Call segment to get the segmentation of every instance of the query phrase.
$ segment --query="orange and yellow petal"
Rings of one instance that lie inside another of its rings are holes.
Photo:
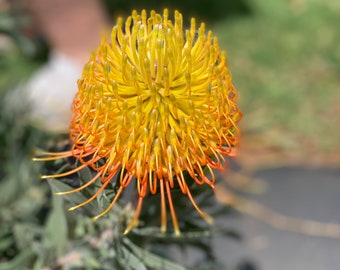
[[[213,36],[211,30],[206,33],[204,22],[197,29],[195,19],[192,19],[190,29],[183,31],[182,15],[175,10],[173,21],[169,18],[168,11],[164,10],[163,16],[153,11],[149,15],[143,10],[140,15],[134,10],[124,23],[120,18],[112,30],[111,37],[103,39],[98,49],[90,58],[84,68],[82,76],[78,82],[78,92],[73,103],[73,118],[70,131],[72,148],[69,152],[51,155],[50,159],[71,156],[77,158],[82,165],[78,169],[87,166],[98,172],[91,183],[100,179],[104,188],[119,171],[123,172],[118,180],[121,187],[111,206],[112,207],[124,188],[134,182],[137,186],[140,199],[132,223],[128,226],[127,231],[136,226],[143,199],[148,193],[161,195],[161,230],[166,231],[166,208],[170,209],[175,232],[179,234],[179,227],[171,195],[171,189],[177,184],[200,214],[209,221],[210,217],[199,209],[192,196],[183,173],[187,172],[198,185],[207,184],[213,187],[214,181],[213,169],[221,169],[224,156],[233,155],[239,143],[239,132],[237,124],[241,117],[236,101],[237,93],[232,84],[225,53],[219,49],[217,38]],[[105,165],[99,165],[98,161],[105,159]],[[204,168],[209,172],[210,178],[206,175]]]

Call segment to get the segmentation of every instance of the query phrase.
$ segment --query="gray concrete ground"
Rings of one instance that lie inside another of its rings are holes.
[[[249,216],[240,214],[233,218],[222,221],[228,223],[228,227],[236,228],[244,238],[241,242],[229,240],[224,238],[215,238],[214,243],[215,253],[226,265],[230,265],[231,269],[254,270],[340,270],[340,239],[317,237],[276,229],[259,220]],[[340,223],[340,170],[330,169],[281,168],[256,172],[255,177],[263,179],[268,186],[268,190],[264,194],[250,197],[266,206],[282,214],[294,217],[324,222]]]

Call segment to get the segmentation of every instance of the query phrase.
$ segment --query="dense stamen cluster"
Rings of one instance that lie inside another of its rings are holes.
[[[219,51],[217,39],[211,32],[205,33],[205,26],[203,22],[196,31],[196,21],[192,18],[190,30],[182,31],[182,15],[176,10],[173,23],[168,16],[168,11],[164,10],[163,17],[152,10],[149,17],[144,10],[139,16],[135,10],[125,23],[120,19],[112,30],[111,39],[103,39],[96,53],[91,56],[78,83],[79,90],[73,104],[74,117],[71,125],[70,136],[73,145],[69,152],[50,154],[44,160],[72,156],[78,159],[82,165],[70,172],[45,177],[61,177],[90,166],[96,173],[92,180],[71,192],[79,191],[101,179],[102,185],[98,192],[85,202],[72,208],[77,208],[92,201],[109,184],[116,174],[120,171],[119,188],[110,206],[95,219],[107,213],[118,199],[124,188],[132,182],[136,182],[139,198],[135,215],[126,232],[136,225],[144,197],[149,193],[154,194],[159,192],[161,196],[161,230],[166,232],[166,200],[168,203],[173,222],[175,233],[179,235],[179,227],[171,196],[171,190],[176,184],[186,194],[196,209],[208,222],[211,218],[200,210],[193,199],[183,174],[184,171],[200,185],[207,184],[213,187],[214,181],[213,168],[222,168],[223,155],[232,155],[238,144],[238,131],[236,124],[241,115],[235,102],[236,94],[226,62],[225,53]],[[105,159],[104,165],[99,165],[98,161]],[[204,167],[209,173],[211,180],[205,174]]]

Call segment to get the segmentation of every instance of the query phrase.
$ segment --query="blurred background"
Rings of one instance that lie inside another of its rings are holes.
[[[110,28],[118,16],[128,17],[132,9],[154,9],[161,12],[163,8],[178,9],[183,15],[185,24],[189,24],[191,16],[206,23],[206,28],[211,29],[218,38],[220,47],[227,51],[229,66],[233,76],[233,82],[239,93],[239,103],[244,116],[241,122],[242,140],[238,158],[230,162],[230,168],[222,178],[221,191],[226,186],[251,202],[255,202],[287,216],[292,216],[301,220],[299,229],[292,232],[290,226],[273,226],[274,222],[266,220],[277,216],[264,214],[260,211],[240,208],[232,215],[218,221],[230,224],[239,229],[242,236],[242,241],[214,241],[217,256],[232,269],[336,269],[340,262],[340,234],[336,224],[340,223],[340,32],[339,24],[340,2],[329,0],[238,0],[139,1],[127,0],[38,0],[20,1],[0,0],[0,100],[1,104],[0,133],[0,227],[0,262],[15,257],[15,253],[28,244],[19,241],[26,227],[31,225],[42,229],[46,225],[51,206],[50,192],[47,185],[39,182],[39,164],[32,164],[30,157],[34,147],[45,145],[67,131],[72,99],[77,89],[76,81],[81,75],[82,67],[99,42],[102,34]],[[314,220],[320,222],[316,236],[312,236],[303,220]],[[217,193],[219,201],[225,202],[226,193]],[[333,224],[333,230],[327,234],[327,224]]]

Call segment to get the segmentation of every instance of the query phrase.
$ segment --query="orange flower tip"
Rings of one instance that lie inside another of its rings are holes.
[[[49,175],[41,175],[40,178],[42,180],[50,178]]]
[[[180,230],[175,229],[174,233],[175,237],[180,237],[181,235],[181,234]]]
[[[60,195],[64,195],[66,193],[64,192],[55,192],[55,195],[60,196]]]
[[[93,217],[90,219],[94,222],[98,220],[100,216],[99,215],[97,216]]]
[[[213,225],[215,222],[214,218],[207,214],[208,213],[204,213],[203,212],[202,217],[208,224]]]
[[[161,234],[162,233],[166,233],[166,226],[162,225],[160,229]]]
[[[132,221],[125,230],[123,234],[126,235],[135,227],[138,225],[138,221]]]
[[[69,211],[73,211],[78,208],[78,206],[74,206],[72,207],[71,207],[67,210]]]
[[[126,228],[123,234],[126,235],[130,232],[131,229],[127,228],[127,230]]]

